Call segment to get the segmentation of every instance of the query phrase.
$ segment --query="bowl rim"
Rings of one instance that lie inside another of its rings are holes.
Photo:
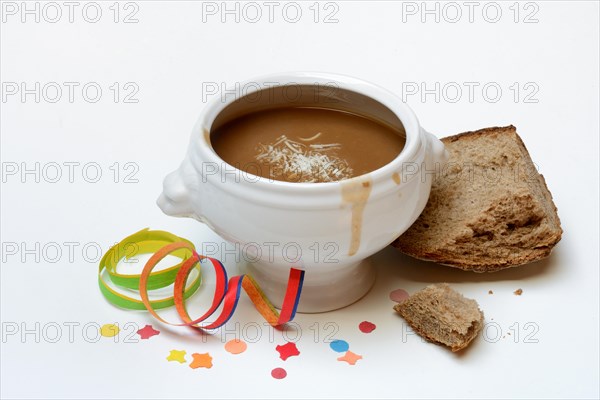
[[[338,191],[341,184],[346,182],[359,180],[363,181],[369,179],[374,185],[383,180],[388,180],[396,172],[401,171],[403,164],[407,162],[413,162],[416,155],[423,143],[420,125],[416,116],[410,107],[392,92],[378,85],[368,81],[343,74],[320,72],[285,72],[264,75],[237,83],[234,88],[227,88],[227,93],[234,94],[224,101],[219,98],[214,99],[208,103],[198,119],[193,129],[191,138],[190,149],[197,149],[201,158],[193,157],[196,161],[228,165],[232,169],[244,174],[248,178],[236,181],[236,184],[252,184],[254,189],[272,191],[282,191],[288,193],[311,193],[328,192],[332,190]],[[313,183],[301,182],[288,182],[265,178],[237,168],[226,162],[214,151],[207,137],[213,123],[219,114],[228,106],[240,98],[274,86],[297,85],[313,86],[320,84],[330,84],[334,82],[338,88],[357,93],[370,98],[380,103],[387,108],[399,119],[403,126],[406,134],[406,141],[403,149],[391,162],[377,169],[362,175],[338,181]],[[250,84],[257,85],[256,90],[246,90],[242,95],[241,91]]]

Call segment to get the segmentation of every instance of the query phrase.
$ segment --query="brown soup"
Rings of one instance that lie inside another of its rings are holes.
[[[405,144],[404,134],[381,123],[352,113],[330,109],[301,107],[287,107],[251,113],[230,121],[211,132],[210,138],[213,149],[227,163],[241,170],[270,179],[291,182],[332,182],[359,176],[375,170],[387,164],[399,155]]]

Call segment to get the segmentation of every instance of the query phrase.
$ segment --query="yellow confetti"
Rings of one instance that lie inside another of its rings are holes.
[[[101,336],[106,337],[112,337],[116,336],[119,332],[120,330],[117,324],[105,324],[100,328],[100,332]]]
[[[182,350],[171,350],[169,355],[165,358],[169,361],[176,361],[180,363],[185,363],[186,361],[185,359],[186,351]]]

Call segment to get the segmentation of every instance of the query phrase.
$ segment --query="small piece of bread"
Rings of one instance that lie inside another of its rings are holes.
[[[417,258],[477,272],[491,272],[536,261],[548,256],[556,243],[561,239],[562,231],[557,211],[543,177],[539,174],[514,126],[483,129],[441,139],[450,155],[449,164],[441,166],[439,175],[434,179],[428,204],[416,222],[392,244],[402,252]]]
[[[450,347],[453,352],[463,349],[476,337],[483,325],[484,316],[475,300],[468,299],[452,289],[448,284],[443,283],[428,286],[414,294],[404,301],[394,306],[395,310],[401,315],[418,334],[430,341]]]

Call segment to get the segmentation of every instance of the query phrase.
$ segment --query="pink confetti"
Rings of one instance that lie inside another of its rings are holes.
[[[300,354],[299,350],[297,349],[296,344],[291,342],[288,342],[284,345],[280,345],[276,346],[276,351],[280,353],[280,358],[285,361],[288,358],[292,356],[296,356]]]
[[[285,369],[281,368],[276,368],[271,371],[271,376],[276,379],[282,379],[286,377],[287,375],[287,373]]]
[[[390,301],[391,300],[395,302],[400,303],[409,298],[410,297],[408,293],[403,289],[397,289],[393,291],[389,294]]]
[[[337,358],[338,361],[344,361],[348,363],[350,365],[355,365],[357,361],[363,359],[362,355],[359,355],[351,351],[347,351],[344,356]]]
[[[364,321],[359,324],[359,328],[361,332],[366,333],[370,333],[376,329],[376,325],[368,321]]]
[[[240,354],[247,350],[247,344],[243,341],[239,339],[234,339],[229,341],[225,344],[225,350],[232,354]]]

